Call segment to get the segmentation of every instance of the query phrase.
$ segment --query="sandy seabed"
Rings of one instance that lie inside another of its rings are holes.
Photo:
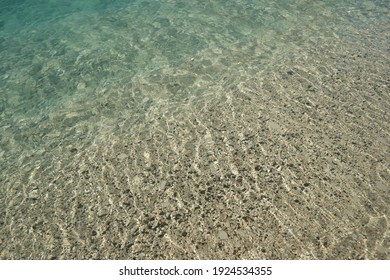
[[[350,37],[318,42],[311,47],[303,46],[288,54],[269,48],[273,55],[267,56],[267,67],[260,68],[256,66],[264,58],[263,54],[256,55],[256,45],[246,44],[243,53],[253,50],[250,60],[243,63],[229,61],[229,51],[216,48],[189,58],[173,71],[152,71],[118,89],[107,84],[96,91],[96,98],[88,101],[90,106],[77,107],[78,99],[72,105],[75,111],[57,109],[31,126],[27,118],[18,120],[18,129],[3,123],[2,137],[26,142],[26,146],[17,152],[1,151],[0,162],[4,174],[0,188],[0,259],[390,259],[390,110],[388,33],[379,41],[367,31],[365,44],[358,44]],[[124,104],[132,110],[121,112],[114,121],[104,117],[105,111],[116,111],[116,104]],[[75,83],[78,91],[88,90],[88,84],[81,81]],[[240,52],[240,45],[232,45],[232,52]],[[211,75],[216,71],[221,75],[215,80]]]

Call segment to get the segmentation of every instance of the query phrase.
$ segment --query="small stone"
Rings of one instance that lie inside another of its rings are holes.
[[[106,216],[108,213],[108,211],[107,210],[103,208],[104,209],[100,209],[97,213],[97,216],[100,217]]]
[[[33,190],[29,193],[28,198],[31,199],[37,199],[39,197],[39,193],[38,190]]]
[[[118,159],[121,160],[123,160],[128,156],[124,153],[120,153],[122,154],[118,155]]]
[[[223,240],[226,240],[228,237],[228,235],[225,231],[221,230],[218,232],[218,237]]]
[[[86,84],[83,82],[79,82],[77,85],[77,89],[80,90],[82,90],[86,88]]]
[[[276,130],[280,130],[281,127],[277,123],[273,121],[269,121],[268,124],[270,128],[270,129],[278,131]]]
[[[385,247],[380,245],[377,247],[377,251],[382,254],[384,254],[388,252],[388,249]]]
[[[168,181],[163,180],[162,182],[161,180],[160,187],[161,189],[165,189],[167,182]]]

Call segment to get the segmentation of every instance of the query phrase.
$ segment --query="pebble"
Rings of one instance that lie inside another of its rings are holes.
[[[123,160],[128,157],[127,156],[125,153],[120,153],[122,154],[118,155],[118,159],[121,160]]]
[[[33,190],[29,193],[28,198],[31,199],[37,199],[39,197],[39,193],[38,190]]]
[[[102,217],[108,215],[108,210],[104,208],[100,209],[99,209],[97,213],[98,218],[99,217]]]
[[[228,237],[228,235],[225,231],[221,230],[218,232],[218,237],[223,240],[226,240]]]
[[[281,127],[277,123],[273,121],[269,121],[268,124],[271,129],[276,130],[280,130]]]
[[[83,82],[79,82],[77,85],[77,89],[80,90],[82,90],[86,88],[86,84]]]
[[[163,180],[162,182],[161,180],[160,187],[161,189],[165,189],[167,181]]]

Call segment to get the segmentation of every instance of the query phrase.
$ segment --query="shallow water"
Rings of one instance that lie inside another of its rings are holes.
[[[78,1],[42,0],[9,1],[0,0],[0,134],[1,258],[332,258],[389,258],[389,136],[389,1],[383,1],[129,1]],[[268,220],[265,232],[260,230],[259,219]],[[303,230],[311,220],[316,224],[308,233]],[[220,230],[228,234],[227,240],[218,240]],[[261,244],[250,250],[253,241]],[[235,217],[235,211],[245,214]],[[279,187],[285,192],[278,196]]]
[[[207,92],[223,78],[241,76],[244,81],[250,74],[263,71],[279,60],[296,58],[303,49],[318,48],[328,40],[344,40],[352,44],[363,44],[365,40],[374,40],[372,32],[377,32],[379,37],[386,35],[388,8],[385,1],[327,1],[315,4],[304,1],[237,1],[189,1],[112,1],[96,1],[69,1],[3,1],[1,16],[1,113],[5,122],[16,132],[18,127],[27,134],[26,128],[33,127],[47,119],[53,124],[73,114],[83,114],[83,119],[91,118],[91,124],[104,117],[106,122],[117,123],[118,118],[132,111],[138,116],[140,107],[148,107],[151,102],[178,101]],[[20,142],[16,139],[13,147],[4,138],[3,148],[9,156]],[[387,40],[377,47],[385,51]],[[97,115],[91,112],[95,110],[102,111]],[[110,108],[102,110],[101,106]]]

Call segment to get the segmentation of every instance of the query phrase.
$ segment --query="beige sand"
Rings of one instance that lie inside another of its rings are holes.
[[[108,129],[102,119],[96,127],[82,123],[83,113],[64,116],[64,127],[75,118],[80,123],[59,140],[53,135],[43,139],[45,149],[30,154],[22,153],[12,174],[19,179],[5,178],[0,190],[1,208],[0,252],[2,259],[304,259],[390,259],[390,232],[389,227],[390,195],[389,153],[390,135],[389,61],[387,53],[375,48],[375,44],[357,48],[349,42],[339,46],[326,45],[290,58],[275,56],[272,66],[261,72],[252,71],[249,64],[234,75],[223,77],[199,98],[193,96],[184,102],[154,102],[153,97],[142,99],[139,115],[126,115]],[[198,57],[186,65],[188,71],[197,67],[207,70],[207,57]],[[98,138],[87,138],[93,129],[104,131]],[[29,165],[22,164],[27,160],[34,163]],[[4,154],[0,160],[5,161],[8,155]],[[149,87],[154,88],[150,76]],[[188,90],[197,90],[193,84]]]

